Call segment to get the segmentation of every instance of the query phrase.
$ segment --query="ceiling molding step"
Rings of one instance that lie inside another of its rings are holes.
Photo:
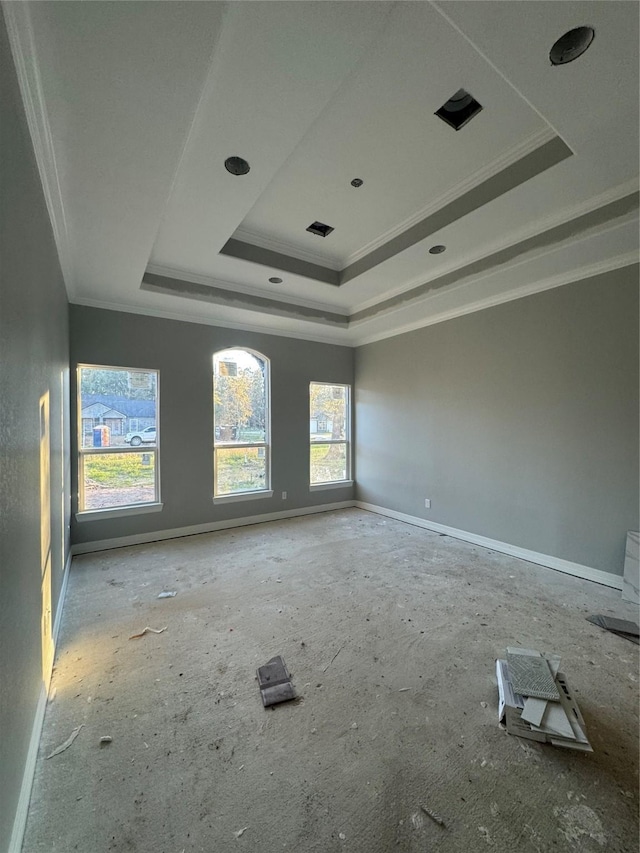
[[[546,127],[536,132],[523,141],[505,151],[498,157],[488,164],[467,177],[433,200],[399,224],[395,225],[377,238],[349,256],[344,265],[345,269],[386,243],[462,196],[477,186],[551,140],[557,135],[550,127]]]
[[[249,296],[265,297],[265,289],[199,274],[162,265],[149,263],[145,272],[150,274],[228,290],[232,293],[243,293]],[[285,293],[268,293],[270,299],[271,298],[289,305],[291,300],[294,304],[324,312],[332,312],[336,310],[335,306],[327,303],[303,298],[297,296],[292,297]]]
[[[488,167],[488,172],[481,171],[479,180],[469,179],[468,184],[457,185],[470,187],[460,195],[452,191],[450,200],[443,207],[428,206],[433,212],[380,245],[354,263],[338,271],[323,264],[312,263],[293,256],[232,238],[221,248],[221,254],[340,287],[447,226],[545,171],[573,154],[562,140],[545,129],[529,138],[525,143],[512,149]],[[499,172],[496,164],[503,166]]]
[[[353,346],[360,346],[375,342],[449,320],[552,289],[628,266],[639,264],[639,256],[636,250],[583,267],[575,268],[555,276],[550,277],[472,302],[456,308],[443,311],[422,319],[403,324],[392,329],[369,335],[354,334],[350,338]],[[472,287],[473,281],[466,284]],[[349,327],[354,329],[354,322]]]
[[[337,261],[324,257],[320,255],[285,242],[274,239],[268,238],[240,227],[238,227],[232,236],[242,242],[289,256],[336,271],[340,271],[342,265]]]
[[[253,311],[344,328],[348,327],[349,319],[346,314],[306,307],[295,303],[288,303],[262,296],[255,296],[239,292],[232,292],[226,289],[168,277],[145,273],[140,286],[141,290],[207,302],[228,307]]]
[[[35,41],[28,2],[7,2],[3,0],[2,5],[14,62],[36,161],[56,246],[61,269],[68,297],[75,293],[75,278],[62,193],[48,116],[44,98],[41,75],[36,52]]]
[[[640,195],[635,191],[628,195],[537,233],[518,243],[513,243],[491,255],[486,255],[467,264],[398,294],[350,314],[350,321],[357,323],[406,305],[410,301],[421,299],[433,291],[461,283],[464,278],[473,282],[490,274],[534,260],[556,250],[569,243],[605,232],[618,224],[637,215]]]
[[[312,263],[284,254],[260,247],[231,238],[220,250],[220,254],[232,257],[262,266],[296,275],[336,287],[340,285],[340,273],[325,266]]]
[[[218,318],[208,318],[201,314],[191,314],[185,311],[168,311],[149,307],[133,306],[128,303],[104,301],[80,297],[72,299],[70,303],[80,306],[165,319],[223,328],[235,329],[239,331],[303,340],[332,345],[351,347],[353,345],[345,338],[317,334],[315,331],[300,331],[298,326],[296,330],[285,330],[263,325],[236,322]]]
[[[469,257],[463,262],[444,267],[440,272],[426,279],[422,276],[416,277],[400,287],[389,291],[383,301],[378,297],[364,301],[351,307],[351,315],[366,310],[384,301],[410,291],[414,288],[456,271],[465,269],[468,265],[495,255],[511,246],[519,244],[537,235],[578,218],[583,215],[638,192],[640,187],[640,180],[636,177],[624,183],[584,200],[578,204],[568,207],[537,220],[530,225],[510,233],[506,239],[499,239],[486,245],[486,251]]]
[[[474,187],[410,228],[343,270],[340,281],[342,285],[359,276],[442,229],[528,181],[569,157],[573,156],[573,152],[557,135],[553,138]]]

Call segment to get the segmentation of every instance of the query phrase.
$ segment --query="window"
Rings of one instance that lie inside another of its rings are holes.
[[[158,409],[158,371],[82,365],[78,367],[78,436],[79,456],[78,487],[80,512],[150,505],[159,502],[157,413]]]
[[[310,482],[312,487],[327,484],[349,481],[351,476],[350,420],[350,386],[310,382]]]
[[[270,496],[269,409],[269,361],[263,356],[245,349],[228,349],[216,353],[213,358],[214,444],[214,498],[225,499],[234,496]]]

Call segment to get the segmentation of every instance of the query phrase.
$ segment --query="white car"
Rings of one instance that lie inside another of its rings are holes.
[[[156,443],[156,426],[152,426],[140,431],[127,433],[125,437],[125,442],[130,444],[132,446],[139,446],[144,443]]]

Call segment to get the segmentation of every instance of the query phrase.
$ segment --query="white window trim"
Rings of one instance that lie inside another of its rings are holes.
[[[236,493],[216,496],[212,499],[214,504],[219,504],[236,502],[256,499],[269,498],[273,497],[273,490],[256,490],[256,491]]]
[[[265,480],[267,485],[271,487],[271,361],[265,354],[248,347],[233,346],[224,348],[213,353],[212,360],[213,373],[212,374],[214,392],[216,379],[215,366],[215,358],[218,353],[233,350],[245,352],[264,362],[266,366],[265,401],[265,440],[260,442],[215,441],[215,406],[213,410],[213,425],[214,429],[213,450],[214,475],[213,482],[213,504],[219,504],[261,498],[270,498],[273,494],[273,490],[269,488],[247,492],[236,492],[228,494],[217,494],[216,489],[217,479],[216,468],[217,464],[216,455],[217,450],[240,448],[248,449],[255,448],[265,448]]]
[[[341,480],[339,481],[334,481],[323,483],[312,484],[308,487],[310,492],[325,490],[330,489],[351,487],[355,484],[353,480]]]
[[[75,518],[79,522],[93,521],[141,514],[159,512],[163,510],[163,502],[124,505],[120,507],[113,507],[80,511],[75,514]]]
[[[346,466],[349,479],[336,481],[332,481],[327,483],[309,483],[309,490],[310,492],[333,488],[346,487],[353,486],[354,482],[351,477],[352,473],[352,437],[351,424],[353,415],[351,402],[352,396],[352,386],[347,383],[316,381],[312,380],[309,384],[309,400],[310,398],[312,385],[322,385],[342,387],[346,388],[346,398],[347,416],[345,424],[345,439],[331,439],[315,440],[309,436],[309,449],[311,453],[311,446],[336,445],[334,444],[345,445],[346,451]]]
[[[159,423],[160,403],[160,370],[155,368],[139,368],[83,363],[77,363],[76,368],[76,394],[77,480],[78,505],[82,506],[84,502],[84,457],[88,455],[107,455],[111,453],[154,453],[154,500],[149,502],[96,509],[79,509],[75,516],[78,521],[83,521],[161,511],[163,507],[161,500]],[[156,373],[156,442],[136,446],[113,446],[101,448],[83,447],[82,403],[81,396],[82,387],[80,378],[82,369],[118,370],[128,372]]]

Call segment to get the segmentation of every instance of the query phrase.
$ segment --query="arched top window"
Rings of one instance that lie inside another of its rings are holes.
[[[213,357],[214,459],[214,498],[224,499],[231,496],[256,495],[268,492],[270,488],[270,435],[269,400],[270,396],[269,361],[263,354],[240,348],[229,348],[215,353]]]

